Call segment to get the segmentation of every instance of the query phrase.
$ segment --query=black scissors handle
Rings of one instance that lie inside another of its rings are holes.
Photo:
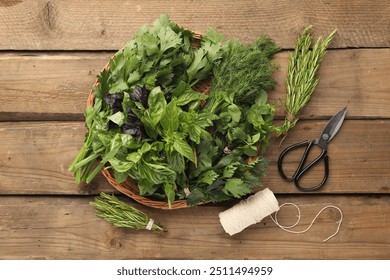
[[[282,178],[288,181],[294,181],[296,187],[301,191],[307,192],[316,190],[324,185],[329,175],[329,165],[327,151],[322,147],[316,143],[316,140],[310,141],[305,140],[305,141],[292,145],[288,147],[283,151],[279,157],[278,162],[278,171]],[[325,170],[323,179],[320,183],[312,187],[302,187],[299,182],[303,175],[320,162],[323,158]],[[301,148],[306,146],[306,148],[299,164],[294,174],[290,177],[285,174],[283,168],[283,160],[286,155],[290,152],[297,149]],[[307,158],[313,145],[317,145],[321,147],[322,151],[320,155],[318,156],[306,166],[305,165]]]

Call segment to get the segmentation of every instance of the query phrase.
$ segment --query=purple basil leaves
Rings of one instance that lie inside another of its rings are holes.
[[[140,119],[133,113],[128,111],[128,117],[127,121],[122,127],[122,133],[131,135],[137,138],[138,142],[139,141],[143,138],[145,134],[144,131],[144,127]]]
[[[143,123],[141,121],[132,111],[131,108],[127,108],[126,112],[127,114],[127,122],[122,125],[121,129],[122,133],[131,135],[137,138],[139,142],[145,135]],[[113,113],[119,112],[119,111],[123,112],[123,107],[122,105],[124,97],[124,93],[117,93],[113,94],[109,94],[104,97],[104,100],[107,104],[113,111]],[[145,87],[141,87],[136,84],[134,91],[130,93],[130,97],[132,101],[141,103],[147,109],[148,101],[148,97],[149,93]],[[107,125],[108,130],[114,129],[119,126],[111,121],[109,121]]]
[[[109,107],[113,109],[113,113],[115,113],[119,111],[123,111],[122,104],[124,96],[124,94],[122,93],[117,93],[113,94],[106,94],[108,95],[104,96],[104,100],[109,106]]]
[[[147,108],[148,102],[148,95],[149,93],[145,87],[141,87],[137,85],[136,85],[134,90],[131,94],[130,92],[130,97],[133,101],[138,102],[139,102],[146,108]]]
[[[128,123],[130,122],[126,123],[122,126],[122,133],[131,135],[135,137],[136,137],[137,141],[139,141],[144,138],[145,133],[144,132],[143,125],[141,122],[137,123]]]

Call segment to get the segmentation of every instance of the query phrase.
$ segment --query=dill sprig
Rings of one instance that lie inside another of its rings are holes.
[[[326,53],[327,48],[337,31],[335,30],[326,38],[319,37],[311,49],[312,42],[310,32],[312,25],[308,25],[304,30],[298,39],[294,50],[289,56],[287,80],[286,85],[286,98],[284,104],[284,109],[286,114],[284,124],[275,129],[278,136],[282,135],[286,136],[288,131],[296,125],[301,111],[309,101],[320,79],[316,75],[322,61]]]
[[[225,52],[222,60],[217,62],[213,70],[213,75],[211,87],[209,93],[210,97],[207,101],[206,106],[211,112],[215,111],[213,102],[221,100],[215,97],[216,93],[224,92],[226,96],[231,94],[235,102],[241,105],[252,105],[258,96],[265,93],[265,91],[274,88],[275,81],[272,75],[277,70],[277,66],[272,61],[273,56],[281,49],[271,40],[261,35],[254,44],[247,46],[236,40],[228,41],[224,47]]]
[[[111,223],[117,227],[122,227],[136,229],[147,229],[148,224],[151,220],[146,214],[139,210],[131,206],[126,204],[118,199],[113,195],[109,195],[101,192],[100,197],[96,198],[94,202],[89,203],[96,208],[96,212],[97,216]],[[161,226],[154,222],[153,222],[150,230],[157,232],[162,232],[165,230]]]

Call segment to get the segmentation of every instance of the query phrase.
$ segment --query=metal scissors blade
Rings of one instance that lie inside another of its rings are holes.
[[[321,133],[318,144],[326,148],[326,144],[330,142],[338,132],[342,125],[346,115],[347,107],[345,107],[332,117],[328,122]]]

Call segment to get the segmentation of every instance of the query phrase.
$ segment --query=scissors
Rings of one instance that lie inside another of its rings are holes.
[[[327,152],[327,145],[333,138],[337,133],[341,127],[345,117],[347,108],[345,107],[331,118],[326,125],[321,133],[319,138],[311,141],[306,140],[302,142],[292,145],[286,148],[280,155],[278,161],[278,170],[281,177],[287,181],[294,181],[296,187],[301,191],[307,192],[316,190],[322,187],[325,183],[329,175],[329,164]],[[325,168],[324,176],[321,182],[317,185],[310,187],[304,187],[300,184],[300,180],[304,174],[311,170],[311,168],[318,164],[322,160],[323,160]],[[306,147],[302,157],[294,174],[290,177],[285,174],[283,168],[283,159],[288,153],[292,151],[304,147]],[[307,158],[311,149],[315,146],[319,146],[322,150],[319,156],[318,156],[312,161],[306,165]]]

